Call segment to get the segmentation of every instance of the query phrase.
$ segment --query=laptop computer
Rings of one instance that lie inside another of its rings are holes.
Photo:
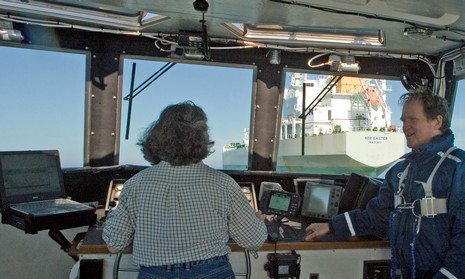
[[[66,198],[62,174],[59,154],[58,150],[41,150],[37,151],[6,151],[0,152],[0,193],[1,201],[2,223],[8,223],[23,230],[27,233],[35,233],[39,230],[50,229],[63,229],[95,224],[96,220],[95,208]]]

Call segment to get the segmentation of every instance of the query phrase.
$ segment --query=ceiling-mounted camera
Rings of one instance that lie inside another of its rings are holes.
[[[193,3],[194,9],[198,11],[205,12],[208,10],[209,5],[207,1],[205,0],[195,0]]]

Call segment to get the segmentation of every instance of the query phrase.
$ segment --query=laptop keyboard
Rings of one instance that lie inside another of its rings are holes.
[[[16,204],[15,207],[27,210],[35,210],[47,208],[54,206],[55,206],[60,203],[54,200],[48,200],[46,201],[41,201],[25,203],[20,204]]]
[[[86,209],[87,206],[82,204],[78,203],[65,199],[57,199],[53,200],[37,201],[35,202],[23,203],[12,205],[12,208],[29,214],[30,213],[36,215],[43,215],[65,213],[70,212],[70,209]]]

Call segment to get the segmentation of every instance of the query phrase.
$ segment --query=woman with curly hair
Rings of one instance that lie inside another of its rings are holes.
[[[258,250],[267,238],[267,232],[261,212],[257,212],[250,206],[239,185],[228,175],[205,165],[202,161],[210,154],[213,143],[210,139],[208,131],[207,118],[203,110],[189,101],[168,106],[161,113],[159,119],[150,126],[139,143],[145,158],[153,165],[138,173],[128,180],[124,185],[117,208],[108,215],[102,236],[111,252],[118,252],[132,245],[134,263],[140,266],[139,279],[160,278],[235,278],[228,258],[230,249],[227,243],[231,239],[248,250]]]

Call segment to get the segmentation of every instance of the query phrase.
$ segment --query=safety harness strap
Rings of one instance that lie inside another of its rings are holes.
[[[405,203],[405,201],[403,199],[403,191],[405,187],[405,186],[404,182],[407,176],[411,163],[409,163],[404,170],[400,175],[399,179],[399,183],[397,192],[395,193],[394,200],[394,207],[396,208],[400,205]]]
[[[418,181],[415,182],[420,183],[424,188],[425,196],[421,201],[420,199],[421,216],[428,217],[433,217],[438,214],[447,213],[447,198],[434,198],[432,191],[432,184],[434,176],[440,166],[443,162],[456,147],[452,146],[443,154],[441,154],[441,157],[429,177],[426,183]]]

